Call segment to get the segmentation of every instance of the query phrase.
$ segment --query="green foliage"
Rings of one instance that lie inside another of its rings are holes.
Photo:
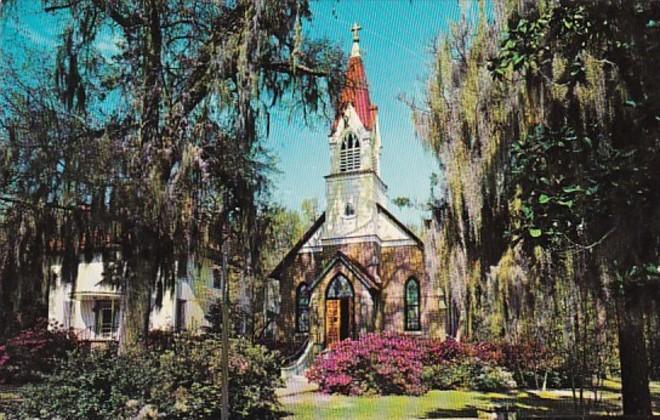
[[[509,29],[506,37],[502,42],[498,51],[495,59],[489,63],[489,67],[495,78],[500,80],[514,71],[522,71],[527,69],[532,65],[533,59],[539,52],[539,47],[541,39],[548,24],[549,15],[545,15],[538,19],[531,20],[517,16],[513,20],[509,22]]]
[[[612,357],[620,355],[624,372],[626,413],[647,415],[650,409],[643,381],[634,381],[645,368],[643,340],[631,340],[643,336],[641,313],[654,305],[660,295],[653,269],[660,263],[660,225],[655,223],[660,205],[660,145],[657,140],[660,129],[660,39],[657,22],[660,18],[659,3],[642,0],[616,0],[605,2],[555,0],[531,2],[500,1],[494,8],[492,25],[481,16],[474,25],[466,17],[441,43],[436,52],[435,72],[429,83],[428,112],[418,111],[415,115],[425,142],[437,152],[446,172],[448,205],[437,212],[439,230],[432,243],[440,265],[450,270],[438,272],[448,297],[451,333],[496,335],[512,339],[539,334],[558,351],[560,376],[583,386],[612,366]],[[629,339],[613,339],[616,332],[629,334]],[[619,342],[621,351],[617,354],[609,343]],[[545,369],[533,374],[536,382]]]
[[[522,201],[520,220],[522,222],[516,233],[518,237],[526,232],[535,240],[530,243],[562,250],[584,242],[585,238],[601,236],[615,224],[615,200],[617,208],[638,206],[648,200],[651,192],[652,182],[647,162],[639,157],[634,150],[626,152],[609,147],[601,141],[595,141],[586,136],[580,136],[572,128],[564,126],[556,130],[538,125],[528,136],[512,145],[511,158],[512,188],[522,188],[519,197]],[[602,224],[595,226],[593,220],[600,220]]]
[[[0,233],[0,316],[5,320],[14,310],[23,314],[40,302],[46,307],[49,266],[60,256],[65,280],[71,281],[80,260],[105,251],[117,256],[116,271],[132,273],[121,287],[131,291],[122,319],[122,349],[139,345],[153,291],[159,299],[176,282],[176,262],[203,257],[210,249],[219,249],[226,232],[231,237],[233,259],[239,259],[257,275],[262,274],[260,253],[263,242],[259,234],[267,230],[271,160],[261,141],[269,134],[270,109],[281,104],[307,121],[318,115],[329,115],[341,88],[345,61],[342,50],[328,41],[303,37],[303,25],[312,17],[308,1],[230,2],[130,2],[47,0],[38,3],[54,22],[67,21],[55,41],[61,45],[41,52],[35,65],[18,66],[24,60],[3,60],[0,71]],[[98,50],[99,35],[111,30],[113,35],[114,56],[106,57]],[[26,12],[34,3],[15,2],[0,19]],[[1,53],[24,52],[26,48],[13,46]]]
[[[99,419],[122,418],[128,400],[137,400],[141,404],[149,399],[149,393],[156,383],[157,369],[153,359],[147,355],[116,356],[116,349],[87,352],[80,350],[72,353],[66,358],[62,360],[56,372],[45,377],[44,382],[27,387],[27,394],[31,397],[26,399],[21,409],[23,417],[53,418],[55,417]]]
[[[219,336],[222,332],[222,298],[217,298],[209,307],[208,311],[206,312],[205,317],[209,324],[207,327],[204,327],[204,331],[209,334],[214,334]],[[236,326],[240,325],[242,314],[236,307],[229,306],[229,332],[230,336],[235,335],[237,330]]]
[[[413,206],[413,204],[410,198],[408,197],[401,196],[393,199],[392,202],[394,205],[401,209],[404,208]]]
[[[200,340],[189,338],[177,338],[171,348],[157,352],[117,356],[115,349],[86,352],[74,352],[64,359],[56,372],[46,377],[44,382],[30,387],[27,392],[31,397],[25,401],[21,409],[24,416],[100,419],[113,419],[132,418],[141,410],[150,405],[163,419],[211,419],[219,417],[221,400],[221,343],[212,339]],[[274,416],[278,406],[274,390],[280,383],[279,370],[274,354],[259,346],[255,346],[244,340],[233,340],[230,349],[230,409],[232,418],[269,418]]]
[[[513,374],[505,368],[491,363],[485,362],[477,358],[464,358],[459,360],[439,364],[423,368],[422,380],[430,389],[445,390],[460,389],[484,391],[498,391],[516,388],[517,384],[513,378]]]

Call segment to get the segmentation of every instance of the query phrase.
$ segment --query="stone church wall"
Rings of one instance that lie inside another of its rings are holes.
[[[340,271],[348,278],[355,290],[355,320],[354,331],[356,335],[374,331],[384,331],[420,335],[440,338],[444,336],[444,315],[440,309],[441,293],[432,286],[425,272],[424,255],[422,248],[413,245],[381,248],[377,242],[325,246],[322,251],[313,253],[300,253],[282,273],[280,284],[281,302],[281,312],[277,322],[279,339],[285,341],[299,341],[303,338],[295,333],[296,309],[295,301],[296,289],[304,281],[310,286],[330,260],[340,251],[358,264],[374,278],[382,287],[372,308],[367,298],[368,292],[361,282],[346,270]],[[420,282],[420,294],[421,330],[417,332],[406,332],[404,327],[404,291],[405,283],[410,277],[414,277]],[[311,337],[323,343],[324,325],[324,300],[327,283],[339,272],[334,267],[313,291],[311,305]]]
[[[423,250],[416,246],[409,246],[386,247],[382,249],[380,270],[382,283],[381,299],[383,303],[379,316],[378,326],[384,331],[411,334],[417,334],[429,337],[440,338],[444,337],[444,315],[440,310],[440,302],[442,298],[440,291],[433,287],[425,271]],[[420,311],[421,331],[405,331],[404,303],[405,299],[404,289],[406,281],[412,277],[416,278],[420,285]]]

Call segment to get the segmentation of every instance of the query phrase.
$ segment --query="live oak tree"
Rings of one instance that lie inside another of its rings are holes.
[[[6,270],[19,277],[2,276],[3,286],[9,281],[38,284],[24,277],[24,268],[55,252],[63,253],[64,271],[73,273],[83,249],[106,252],[108,279],[122,287],[125,307],[119,347],[123,351],[139,346],[147,331],[152,295],[160,295],[164,287],[171,287],[177,271],[184,269],[188,258],[219,250],[226,239],[242,240],[241,254],[246,260],[258,244],[255,239],[237,233],[250,232],[267,183],[265,155],[259,140],[268,134],[269,108],[283,103],[306,118],[329,109],[341,86],[342,53],[327,42],[305,38],[302,27],[311,16],[307,0],[256,1],[156,0],[113,1],[109,0],[43,0],[43,11],[65,19],[51,74],[55,84],[39,92],[54,92],[55,101],[37,100],[51,120],[44,122],[41,136],[25,125],[27,113],[18,103],[18,113],[6,112],[0,146],[7,170],[2,179],[5,202],[23,206],[35,228],[29,231],[21,229],[6,241],[10,248],[29,243],[29,262],[7,257]],[[37,139],[59,152],[60,144],[71,145],[73,150],[52,155],[44,162],[27,153],[50,154],[43,144],[27,147]],[[108,58],[95,48],[99,38],[111,34],[117,51]],[[21,1],[2,14],[21,13]],[[8,213],[20,211],[15,207],[8,207]],[[16,177],[31,180],[29,186]]]
[[[578,286],[602,302],[614,301],[616,311],[607,318],[617,328],[625,414],[646,415],[651,413],[644,325],[648,304],[658,299],[660,276],[660,226],[657,222],[660,205],[658,128],[660,123],[659,69],[660,49],[660,3],[643,1],[583,2],[546,1],[532,2],[495,2],[492,23],[484,10],[475,28],[467,18],[438,49],[436,72],[430,86],[428,109],[415,112],[422,137],[439,155],[446,169],[448,203],[440,237],[439,256],[451,268],[446,283],[459,314],[464,314],[466,334],[473,333],[479,292],[492,279],[507,277],[517,285],[502,287],[505,320],[512,309],[531,320],[540,315],[524,306],[539,307],[532,288],[542,288],[550,280],[562,284],[562,275],[574,276]],[[511,296],[522,291],[522,304],[513,309]]]
[[[616,296],[625,414],[650,415],[651,405],[648,384],[648,363],[644,327],[644,314],[649,300],[656,296],[660,283],[660,227],[657,221],[660,192],[657,181],[660,174],[660,117],[660,77],[657,71],[660,65],[660,5],[654,2],[633,2],[603,3],[561,3],[513,14],[508,23],[509,30],[491,67],[498,79],[518,73],[528,85],[535,87],[535,107],[540,113],[535,125],[513,145],[514,180],[520,187],[523,214],[520,230],[527,230],[526,240],[552,250],[585,254],[593,263],[598,276],[602,277]]]

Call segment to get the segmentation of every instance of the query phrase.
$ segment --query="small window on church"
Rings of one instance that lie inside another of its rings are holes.
[[[305,333],[309,332],[309,303],[310,299],[309,288],[306,283],[302,283],[296,290],[296,331],[301,333]]]
[[[360,144],[358,138],[353,133],[349,133],[343,139],[340,151],[340,172],[346,172],[360,169]]]
[[[355,215],[355,210],[352,204],[351,203],[347,203],[345,207],[344,214],[346,217],[350,217]]]
[[[414,278],[410,278],[405,285],[405,299],[404,303],[405,309],[404,308],[405,322],[405,330],[410,331],[416,331],[420,330],[420,293],[418,281]]]

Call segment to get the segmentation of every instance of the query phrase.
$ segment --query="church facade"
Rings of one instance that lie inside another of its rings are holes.
[[[387,187],[381,177],[381,138],[377,108],[371,101],[359,44],[357,24],[353,29],[353,45],[348,64],[346,79],[329,136],[330,174],[326,175],[326,210],[270,274],[279,298],[275,319],[276,335],[283,341],[309,341],[317,351],[346,338],[356,338],[369,332],[384,332],[439,337],[444,337],[444,316],[441,306],[442,297],[438,288],[432,285],[425,269],[424,243],[387,209]]]

